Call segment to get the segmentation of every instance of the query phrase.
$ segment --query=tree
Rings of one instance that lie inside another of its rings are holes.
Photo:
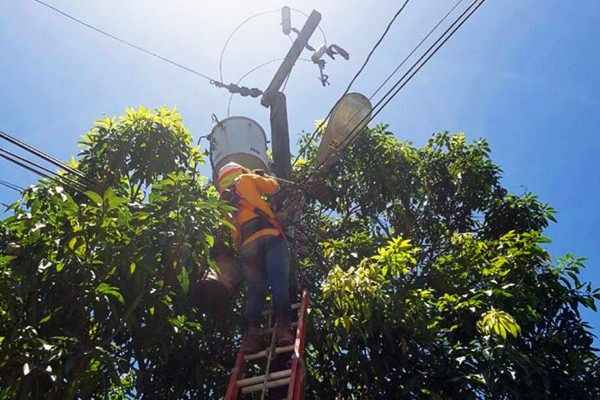
[[[600,292],[577,278],[584,261],[569,254],[555,263],[544,248],[543,230],[554,217],[554,211],[531,194],[511,195],[500,184],[500,169],[490,160],[490,150],[483,139],[469,144],[463,134],[438,133],[422,149],[397,140],[383,125],[365,131],[304,202],[298,229],[298,280],[311,291],[313,300],[307,354],[307,397],[335,399],[421,398],[512,399],[526,398],[573,399],[595,398],[600,395],[599,359],[592,345],[592,330],[579,316],[580,307],[594,308]],[[229,228],[221,216],[225,207],[197,168],[204,158],[174,110],[160,109],[153,113],[143,108],[119,119],[100,120],[84,138],[82,153],[74,166],[99,183],[82,194],[45,180],[27,190],[21,201],[10,206],[14,214],[0,223],[0,398],[89,398],[93,396],[163,398],[218,398],[223,395],[240,337],[243,291],[227,312],[214,317],[197,305],[193,297],[211,269],[216,269],[210,249]],[[300,143],[308,145],[293,173],[300,181],[310,174],[316,149],[305,134]]]
[[[209,252],[222,221],[222,207],[217,194],[195,170],[204,158],[197,148],[191,147],[191,136],[174,110],[161,109],[154,113],[142,107],[139,111],[129,110],[123,118],[98,121],[85,138],[77,167],[100,184],[84,193],[70,192],[50,181],[42,181],[25,192],[21,201],[12,205],[13,214],[0,224],[1,271],[0,290],[0,398],[89,398],[93,395],[110,394],[115,398],[144,394],[154,398],[183,398],[189,393],[200,393],[209,398],[218,385],[222,386],[237,344],[235,337],[237,323],[224,320],[205,325],[189,297],[190,282],[205,276],[212,262]]]
[[[300,229],[308,241],[309,255],[302,260],[304,282],[316,292],[313,333],[309,340],[308,363],[311,367],[308,391],[310,398],[371,399],[397,398],[418,399],[592,399],[600,396],[600,359],[592,346],[593,336],[590,326],[579,318],[580,306],[596,310],[595,301],[600,298],[600,290],[580,282],[577,276],[585,260],[568,255],[554,263],[542,245],[549,241],[540,234],[554,218],[554,210],[529,193],[518,196],[509,194],[500,184],[500,169],[490,160],[490,151],[484,139],[468,144],[464,134],[438,133],[422,149],[396,140],[384,125],[365,132],[327,177],[326,191],[308,199]],[[316,152],[314,147],[307,149],[308,160]]]

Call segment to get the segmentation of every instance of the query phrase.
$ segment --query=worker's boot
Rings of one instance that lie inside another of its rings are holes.
[[[259,330],[259,325],[255,323],[249,323],[247,327],[245,336],[244,341],[244,349],[243,353],[246,355],[255,354],[261,351],[260,339]]]
[[[291,318],[288,312],[279,312],[276,317],[276,323],[277,345],[279,347],[284,347],[292,345],[295,341],[295,337],[291,329]]]

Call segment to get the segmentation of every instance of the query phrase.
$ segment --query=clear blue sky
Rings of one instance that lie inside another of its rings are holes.
[[[558,222],[545,232],[554,242],[548,246],[554,257],[570,252],[589,258],[583,277],[600,285],[600,251],[596,241],[600,234],[598,155],[600,146],[596,133],[600,122],[600,57],[598,51],[600,1],[529,0],[525,1],[489,0],[375,120],[388,123],[399,138],[423,144],[434,131],[465,131],[470,139],[485,137],[491,144],[494,161],[503,167],[503,184],[517,194],[529,189],[558,210]],[[210,86],[205,80],[96,34],[30,0],[0,1],[0,129],[65,160],[78,151],[77,140],[103,115],[121,115],[126,106],[177,106],[195,138],[210,132],[210,114],[225,117],[229,93]],[[257,13],[287,5],[309,12],[314,8],[323,14],[322,25],[329,43],[337,43],[349,51],[352,59],[327,63],[332,86],[323,88],[317,80],[318,70],[307,62],[298,63],[287,86],[291,133],[312,129],[313,120],[324,116],[352,77],[402,1],[315,0],[263,1],[135,0],[45,0],[55,6],[105,30],[211,76],[218,77],[218,58],[227,36],[242,20]],[[438,0],[412,0],[353,88],[369,95],[454,1]],[[285,55],[291,42],[281,34],[278,13],[258,17],[234,36],[224,57],[224,81],[233,82],[256,65]],[[250,98],[234,98],[231,113],[249,116],[268,128],[268,111]],[[36,177],[0,159],[0,178],[24,187],[35,182]],[[243,83],[264,88],[278,65],[274,63],[250,75]],[[17,194],[0,187],[0,202],[14,202]],[[600,317],[588,312],[585,316],[600,333]],[[292,23],[299,28],[305,17],[293,13]],[[319,45],[322,38],[316,33],[311,43]]]

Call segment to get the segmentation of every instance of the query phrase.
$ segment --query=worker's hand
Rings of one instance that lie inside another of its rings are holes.
[[[221,194],[221,200],[231,203],[234,199],[234,192],[230,189],[225,189]]]

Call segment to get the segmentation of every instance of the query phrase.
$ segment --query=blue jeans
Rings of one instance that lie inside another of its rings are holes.
[[[266,295],[267,283],[271,288],[271,293],[273,309],[289,313],[290,306],[289,291],[289,251],[285,240],[282,235],[261,237],[255,241],[243,247],[241,253],[244,270],[248,284],[248,297],[246,307],[246,320],[247,324],[259,323]]]

